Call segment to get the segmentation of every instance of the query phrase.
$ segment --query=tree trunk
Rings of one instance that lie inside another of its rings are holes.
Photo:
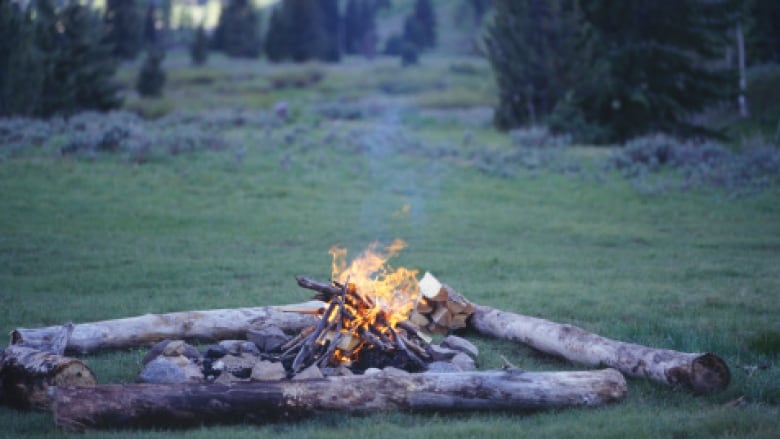
[[[58,428],[71,431],[82,431],[87,429],[152,427],[157,428],[190,426],[219,423],[259,422],[326,412],[361,414],[394,410],[429,411],[497,410],[523,410],[580,406],[597,406],[623,399],[627,391],[626,382],[622,375],[612,368],[599,371],[575,372],[538,372],[506,371],[416,374],[383,372],[378,374],[346,376],[307,380],[242,383],[229,386],[217,384],[187,384],[149,385],[139,384],[62,388],[56,390],[54,410],[55,422]]]
[[[567,324],[561,324],[542,319],[501,311],[485,306],[477,306],[471,320],[471,326],[482,334],[523,343],[543,352],[561,357],[570,361],[590,366],[605,366],[614,368],[629,376],[649,379],[673,386],[701,393],[722,390],[728,386],[730,379],[730,370],[722,359],[713,354],[687,353],[670,350],[655,349],[649,347],[612,340]]]
[[[0,394],[4,403],[20,409],[48,409],[51,403],[51,397],[49,393],[49,386],[92,386],[96,385],[96,379],[90,369],[79,360],[20,346],[10,346],[0,354]]]
[[[248,329],[254,326],[267,325],[276,326],[285,331],[298,331],[317,322],[316,317],[279,311],[273,307],[258,307],[254,308],[223,309],[203,311],[190,311],[165,314],[148,314],[140,316],[73,325],[65,350],[70,353],[81,354],[91,353],[99,350],[120,349],[152,344],[165,339],[183,339],[195,341],[210,341],[226,339],[243,339]],[[11,344],[36,348],[51,345],[53,339],[62,334],[62,325],[32,329],[18,328],[11,332]]]
[[[740,20],[738,21],[736,27],[736,40],[738,56],[739,80],[739,95],[738,100],[740,115],[743,119],[749,117],[749,113],[746,94],[747,89],[746,66],[746,60],[744,38],[744,34]]]

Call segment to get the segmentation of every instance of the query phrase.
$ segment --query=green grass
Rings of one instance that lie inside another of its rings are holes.
[[[300,273],[325,280],[329,274],[328,247],[339,242],[354,254],[372,241],[403,238],[409,245],[393,263],[430,271],[477,303],[577,325],[609,337],[671,349],[714,352],[726,359],[732,370],[733,384],[723,393],[698,397],[632,378],[626,402],[603,408],[527,413],[439,414],[386,413],[368,417],[320,416],[299,422],[203,428],[175,433],[192,437],[501,437],[526,435],[536,437],[774,437],[780,429],[780,373],[778,366],[780,320],[780,194],[775,187],[750,197],[734,199],[718,190],[643,196],[616,174],[605,173],[597,180],[585,173],[569,176],[542,170],[520,172],[508,179],[481,173],[464,157],[437,156],[436,147],[506,149],[507,137],[490,129],[438,122],[401,111],[437,80],[475,86],[487,78],[450,68],[456,61],[441,59],[414,70],[380,73],[396,61],[381,60],[375,65],[352,59],[342,66],[320,66],[324,79],[308,88],[268,92],[268,102],[284,96],[303,115],[312,105],[344,99],[383,102],[385,114],[349,122],[311,117],[265,132],[240,127],[228,134],[247,149],[239,160],[228,151],[185,154],[136,166],[110,156],[88,161],[37,152],[8,157],[0,165],[0,330],[173,311],[289,303],[307,300],[310,293],[295,286],[294,276]],[[225,71],[257,85],[273,72],[292,68],[217,60],[201,73],[186,66],[183,55],[173,55],[171,77],[181,93],[168,97],[179,107],[197,110],[210,101],[225,106]],[[526,369],[551,370],[578,368],[515,344],[466,334],[481,347],[480,368],[499,368],[501,354]],[[85,357],[102,383],[133,381],[145,351],[140,349]],[[55,431],[49,414],[19,412],[0,406],[0,430],[7,436],[65,436]],[[99,433],[93,436],[169,437],[172,431]],[[409,94],[384,94],[378,87],[392,80],[397,88],[420,87]],[[579,157],[602,157],[603,149],[576,148],[568,154]],[[236,96],[247,108],[258,103],[256,95]],[[748,403],[740,408],[723,405],[742,395]],[[470,146],[461,146],[467,130],[473,138]]]

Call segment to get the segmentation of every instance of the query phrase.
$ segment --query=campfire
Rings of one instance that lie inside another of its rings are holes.
[[[426,272],[418,282],[418,270],[394,268],[388,263],[406,245],[398,239],[385,248],[375,243],[348,264],[346,248],[332,247],[332,280],[321,282],[299,275],[297,285],[315,292],[313,300],[302,304],[145,315],[105,321],[13,330],[10,347],[0,351],[0,402],[23,408],[52,410],[57,427],[68,430],[236,422],[306,415],[326,411],[365,413],[386,410],[517,410],[599,405],[624,399],[627,389],[623,374],[701,393],[721,390],[729,384],[730,372],[724,361],[711,353],[689,353],[648,347],[605,338],[573,326],[476,305]],[[574,363],[592,367],[607,365],[609,369],[565,372],[530,372],[506,362],[502,370],[476,371],[477,347],[451,332],[466,327],[488,336],[515,341]],[[68,353],[85,354],[101,350],[126,348],[157,341],[145,358],[136,384],[98,385],[90,369],[81,360],[64,356]],[[199,349],[186,341],[218,342]],[[439,344],[433,343],[430,334],[448,335]]]
[[[289,374],[293,375],[314,364],[323,367],[347,366],[357,371],[363,371],[371,367],[382,368],[390,366],[410,371],[424,370],[432,358],[428,338],[407,321],[419,294],[417,271],[404,268],[394,269],[386,263],[404,247],[403,241],[396,240],[382,252],[377,250],[378,243],[374,243],[350,264],[346,263],[347,249],[333,246],[330,251],[333,258],[332,269],[332,281],[328,283],[317,282],[301,276],[296,279],[301,287],[315,290],[318,294],[313,298],[323,302],[319,324],[306,329],[297,337],[285,345],[280,358]]]

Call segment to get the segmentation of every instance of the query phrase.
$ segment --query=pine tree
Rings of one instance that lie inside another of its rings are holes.
[[[139,94],[144,97],[157,97],[161,96],[166,79],[166,75],[161,65],[164,58],[164,54],[161,50],[155,49],[151,49],[147,51],[147,56],[140,71],[136,87]]]
[[[780,1],[776,0],[752,0],[749,5],[750,19],[752,23],[749,36],[751,57],[760,62],[780,62]]]
[[[416,0],[414,10],[410,15],[406,17],[404,25],[404,38],[408,41],[414,44],[420,49],[432,48],[436,46],[437,35],[436,28],[436,18],[434,9],[431,0]]]
[[[38,105],[44,72],[43,58],[35,43],[35,34],[33,24],[29,14],[22,10],[19,5],[9,0],[0,0],[0,117],[15,115],[29,115],[35,112]]]
[[[107,0],[104,18],[104,25],[106,29],[106,39],[114,45],[113,53],[118,57],[125,59],[135,59],[139,52],[142,46],[143,33],[143,27],[139,12],[136,6],[135,0]]]
[[[576,48],[576,9],[573,0],[495,0],[495,19],[489,28],[486,41],[489,57],[500,93],[499,105],[495,113],[495,123],[499,128],[508,129],[529,123],[534,125],[552,111],[556,104],[574,82],[573,71],[577,59]]]
[[[266,55],[271,62],[281,62],[289,57],[291,43],[290,37],[293,30],[290,24],[283,4],[278,4],[272,9],[265,41],[265,51]]]
[[[70,3],[58,12],[49,0],[38,0],[36,12],[36,43],[44,58],[45,71],[37,114],[45,116],[57,113],[66,114],[82,109],[108,110],[121,105],[121,100],[117,95],[119,87],[112,79],[118,65],[112,55],[112,46],[106,43],[99,17],[87,8],[76,3]]]
[[[623,141],[631,137],[655,131],[660,131],[683,136],[706,134],[707,130],[689,123],[689,116],[733,94],[737,83],[735,73],[718,68],[714,62],[722,58],[725,44],[733,33],[737,8],[734,0],[681,0],[665,2],[591,0],[581,3],[584,20],[584,38],[582,46],[590,59],[589,66],[574,88],[569,104],[577,109],[587,123],[603,128],[609,141]]]
[[[223,52],[229,56],[236,57],[255,58],[259,56],[261,47],[259,22],[260,24],[260,15],[250,0],[230,0],[227,6],[222,9],[217,27],[214,34],[214,48]]]
[[[205,64],[208,58],[208,39],[203,25],[202,24],[196,29],[190,49],[191,60],[194,65],[201,65]]]
[[[344,42],[345,52],[352,54],[359,54],[370,55],[375,52],[376,34],[376,16],[377,8],[375,0],[350,0],[347,4],[345,11],[344,22]]]
[[[144,26],[143,31],[144,41],[147,47],[152,46],[152,47],[157,46],[158,42],[157,19],[157,9],[155,3],[157,2],[149,2],[144,20]]]
[[[340,57],[339,39],[340,19],[338,15],[338,3],[334,0],[327,0],[314,2],[307,0],[285,0],[277,4],[272,13],[266,38],[266,53],[270,60],[274,62],[289,60],[300,62],[315,59],[326,61],[338,61]]]

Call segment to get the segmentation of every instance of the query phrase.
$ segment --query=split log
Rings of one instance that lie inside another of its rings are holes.
[[[260,422],[285,418],[295,418],[320,412],[338,412],[350,414],[363,414],[395,410],[426,411],[499,410],[530,410],[579,406],[597,406],[623,399],[628,391],[624,377],[612,368],[599,371],[573,372],[537,372],[507,371],[413,374],[382,372],[377,374],[332,377],[297,381],[286,380],[225,385],[215,384],[188,384],[150,385],[138,384],[61,388],[56,389],[54,411],[55,423],[58,428],[70,431],[96,429],[184,427],[220,423]]]
[[[467,327],[466,321],[474,311],[474,306],[460,294],[449,286],[440,282],[430,272],[426,272],[419,283],[420,296],[415,304],[415,309],[410,319],[419,326],[432,333],[442,334],[446,335],[451,331]]]
[[[86,354],[100,350],[119,349],[150,345],[165,339],[183,339],[191,341],[211,341],[227,339],[243,339],[248,329],[255,326],[268,325],[276,326],[285,331],[294,332],[316,323],[317,319],[313,316],[284,312],[270,306],[264,307],[179,312],[164,314],[148,314],[140,316],[72,325],[66,348],[67,353]],[[51,326],[40,328],[18,328],[11,332],[11,344],[35,348],[51,345],[53,340],[62,335],[64,326]]]
[[[627,376],[650,379],[670,386],[683,388],[699,393],[711,392],[725,389],[730,381],[730,372],[726,363],[716,355],[708,353],[688,353],[671,350],[659,349],[614,340],[597,335],[571,325],[557,323],[547,320],[501,311],[490,307],[477,305],[475,312],[471,318],[471,326],[481,334],[520,342],[545,353],[561,357],[572,362],[591,366],[615,368]]]
[[[0,393],[5,404],[21,409],[48,409],[51,403],[51,397],[49,393],[49,386],[92,386],[96,384],[95,376],[89,368],[80,360],[19,346],[10,346],[3,351],[0,361]]]

